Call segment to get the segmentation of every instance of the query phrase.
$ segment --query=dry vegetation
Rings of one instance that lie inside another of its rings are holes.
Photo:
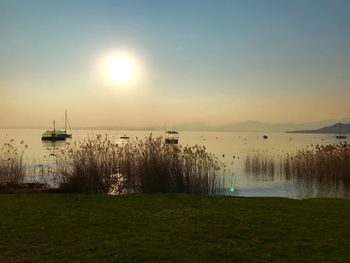
[[[300,180],[304,178],[312,178],[315,180],[322,182],[335,183],[339,182],[346,183],[350,183],[350,144],[343,142],[342,143],[323,146],[319,145],[314,146],[298,151],[295,155],[287,156],[284,161],[283,166],[283,171],[287,178],[294,178]]]
[[[257,152],[249,153],[244,160],[244,168],[247,173],[257,178],[263,178],[277,176],[283,176],[284,179],[295,181],[299,186],[317,186],[317,188],[324,187],[328,188],[333,187],[343,187],[350,184],[350,144],[342,141],[341,143],[323,146],[319,145],[314,146],[312,145],[298,151],[294,154],[289,154],[277,157],[273,155],[269,155],[265,153]]]
[[[11,141],[1,146],[0,151],[0,185],[7,184],[18,184],[22,183],[24,178],[26,169],[23,160],[23,151],[21,151],[11,143],[14,141],[12,139]],[[23,142],[20,143],[23,144]]]
[[[60,188],[65,191],[74,192],[103,193],[112,193],[116,194],[134,192],[152,193],[161,192],[177,192],[206,194],[215,193],[221,189],[224,182],[220,176],[220,164],[215,156],[206,152],[205,147],[200,146],[186,147],[165,144],[162,137],[155,138],[151,135],[143,139],[137,139],[133,142],[122,144],[114,144],[106,137],[99,136],[95,139],[91,139],[71,146],[60,154],[58,158],[58,173],[61,177]]]
[[[207,152],[205,146],[196,146],[167,145],[161,137],[155,137],[151,135],[143,139],[137,139],[124,144],[114,144],[106,137],[101,136],[68,146],[57,155],[57,163],[53,173],[57,175],[60,190],[70,192],[95,193],[111,193],[118,194],[135,192],[148,193],[169,193],[173,192],[207,194],[221,194],[227,186],[225,182],[232,182],[233,174],[213,155]],[[344,143],[323,146],[319,145],[307,147],[293,154],[277,156],[257,151],[250,152],[244,160],[244,171],[256,178],[270,180],[277,176],[296,182],[300,186],[310,185],[320,187],[340,187],[347,188],[350,184],[350,144]],[[11,140],[0,148],[0,186],[23,184],[27,169],[23,159],[23,151],[26,147],[22,143],[16,147]]]
[[[268,177],[272,177],[275,175],[275,171],[277,170],[276,160],[275,156],[274,156],[270,154],[257,151],[255,151],[247,154],[244,160],[244,169],[246,173],[251,174],[257,176]]]

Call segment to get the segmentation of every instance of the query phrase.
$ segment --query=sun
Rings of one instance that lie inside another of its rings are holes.
[[[107,66],[107,73],[110,79],[115,82],[122,84],[130,82],[135,76],[135,66],[132,60],[126,57],[113,57],[108,61]]]
[[[103,84],[108,87],[128,87],[127,91],[130,88],[134,89],[135,87],[139,88],[139,84],[145,82],[146,80],[145,68],[144,65],[140,59],[139,54],[128,50],[114,50],[108,51],[100,55],[95,68],[96,72],[98,72],[98,81],[102,81]]]

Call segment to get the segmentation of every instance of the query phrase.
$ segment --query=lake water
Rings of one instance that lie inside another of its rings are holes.
[[[180,132],[180,144],[185,145],[204,145],[208,152],[212,153],[225,162],[234,173],[234,182],[231,182],[234,191],[229,194],[243,196],[275,196],[295,198],[302,198],[319,196],[324,197],[335,197],[348,198],[350,195],[348,189],[338,189],[328,188],[319,189],[313,187],[312,189],[302,189],[295,183],[274,177],[269,179],[263,178],[258,178],[251,176],[244,171],[243,161],[247,153],[254,151],[258,151],[277,156],[288,153],[292,153],[307,146],[312,145],[321,144],[325,145],[339,142],[334,135],[318,134],[298,134],[276,133],[268,133],[268,139],[262,139],[263,133],[257,132]],[[0,145],[13,139],[15,144],[24,150],[24,157],[30,174],[34,169],[36,172],[44,166],[50,166],[53,162],[53,158],[50,154],[65,147],[66,142],[56,142],[55,144],[48,142],[41,142],[41,135],[44,130],[36,129],[0,129]],[[95,137],[97,134],[106,135],[113,141],[117,141],[121,135],[127,134],[131,140],[136,137],[142,138],[150,134],[150,131],[129,131],[107,130],[72,130],[73,138],[68,140],[69,143]],[[165,132],[159,131],[152,131],[153,136],[163,136]],[[27,181],[36,180],[39,178],[28,176]],[[24,149],[24,145],[28,145],[28,148]],[[19,143],[23,140],[23,144]]]

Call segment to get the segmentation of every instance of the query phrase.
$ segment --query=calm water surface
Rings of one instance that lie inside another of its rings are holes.
[[[268,133],[269,138],[266,140],[262,139],[263,133],[255,132],[180,132],[180,144],[185,145],[204,145],[208,151],[214,154],[227,164],[230,170],[234,171],[234,181],[229,183],[235,190],[230,194],[242,196],[275,196],[297,198],[313,197],[317,196],[328,197],[342,197],[348,198],[350,195],[348,189],[335,189],[324,187],[321,190],[316,187],[305,189],[298,186],[291,182],[276,178],[265,179],[253,177],[245,173],[243,167],[243,160],[247,153],[254,151],[258,151],[276,156],[292,153],[309,145],[338,143],[339,142],[334,135],[316,134],[298,134],[276,133]],[[67,142],[72,143],[94,137],[99,134],[106,135],[113,141],[117,141],[121,135],[127,134],[131,140],[137,137],[142,138],[150,134],[150,131],[129,131],[107,130],[72,130],[73,138],[63,142],[50,143],[41,141],[41,135],[44,130],[36,129],[0,129],[0,145],[13,139],[15,144],[24,150],[24,156],[30,175],[32,170],[38,172],[43,166],[48,167],[53,164],[54,158],[50,154],[65,147]],[[161,131],[152,131],[153,136],[162,136],[165,134]],[[27,181],[39,179],[34,177],[28,176]],[[24,149],[24,145],[28,145],[28,149]],[[19,143],[23,140],[23,144]]]

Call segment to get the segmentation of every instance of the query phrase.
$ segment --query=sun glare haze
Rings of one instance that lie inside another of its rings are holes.
[[[117,82],[124,83],[131,80],[134,75],[134,67],[130,61],[126,59],[114,59],[110,61],[107,69],[108,73],[112,80]]]
[[[106,69],[109,76],[112,80],[118,83],[125,83],[131,81],[134,76],[135,78],[135,67],[132,61],[129,59],[125,57],[112,57],[109,61]]]
[[[137,84],[143,85],[144,83],[139,82],[142,78],[140,58],[130,52],[122,51],[107,53],[101,57],[98,68],[100,73],[100,81],[101,81],[111,86],[119,87],[120,86],[131,86]]]

